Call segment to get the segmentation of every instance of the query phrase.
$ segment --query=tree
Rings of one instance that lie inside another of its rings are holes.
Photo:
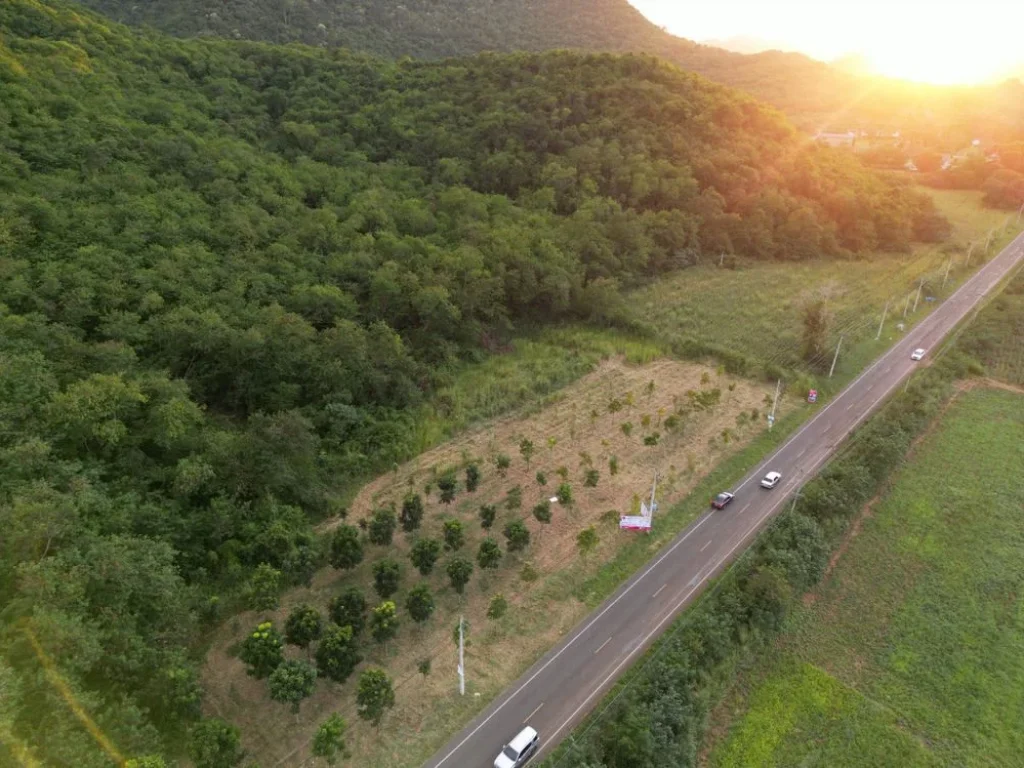
[[[455,557],[447,564],[446,571],[451,585],[456,592],[461,595],[473,572],[473,565],[471,561],[461,557]]]
[[[519,445],[519,450],[528,468],[530,464],[531,459],[535,451],[534,443],[526,438],[523,438]]]
[[[466,491],[471,493],[477,490],[480,480],[481,475],[479,467],[476,463],[470,463],[465,470],[465,483]]]
[[[491,528],[496,518],[497,510],[496,506],[492,505],[481,505],[479,513],[482,528],[487,529]]]
[[[816,362],[820,367],[823,354],[828,344],[828,334],[831,323],[831,316],[824,300],[819,299],[811,303],[805,308],[803,322],[804,329],[803,333],[802,352],[804,360],[808,362]]]
[[[338,713],[330,715],[320,726],[313,737],[312,750],[314,756],[322,758],[330,765],[335,765],[339,757],[345,758],[347,752],[346,743],[344,739],[346,724],[344,720]]]
[[[463,526],[460,520],[453,519],[444,520],[443,527],[443,536],[445,544],[445,549],[452,551],[456,551],[462,547],[465,541],[465,535]]]
[[[359,652],[352,627],[332,624],[326,628],[316,650],[315,657],[318,670],[321,675],[337,683],[344,683],[362,660],[362,656]]]
[[[424,538],[416,541],[413,546],[410,552],[410,559],[421,575],[426,576],[432,572],[434,565],[440,556],[441,548],[441,543],[434,539]]]
[[[412,532],[419,528],[424,512],[424,506],[421,497],[417,494],[410,494],[404,499],[401,510],[400,516],[400,520],[403,530],[407,532]]]
[[[332,622],[338,626],[343,627],[347,626],[351,627],[354,636],[358,636],[364,628],[368,606],[364,595],[358,587],[351,586],[347,588],[344,592],[331,600],[329,604],[328,611]]]
[[[401,572],[399,563],[389,558],[383,558],[373,564],[372,569],[374,577],[374,589],[383,600],[389,597],[398,590],[401,576]]]
[[[396,604],[392,601],[385,601],[373,609],[370,619],[371,633],[376,641],[383,644],[392,639],[397,635],[399,624],[397,617]]]
[[[533,510],[534,517],[539,521],[543,523],[550,523],[552,516],[550,501],[546,499],[536,504]]]
[[[429,587],[423,583],[413,588],[409,593],[406,600],[406,609],[412,619],[418,623],[422,623],[428,620],[433,613],[435,606],[433,595]]]
[[[449,473],[440,477],[437,482],[438,487],[440,491],[440,499],[442,503],[449,504],[455,499],[457,487],[457,482],[453,474]]]
[[[268,679],[268,685],[271,699],[279,702],[291,704],[292,712],[297,714],[302,700],[310,696],[314,690],[317,676],[317,670],[312,664],[301,660],[287,660],[275,669]]]
[[[163,758],[157,755],[151,755],[127,760],[124,765],[124,768],[168,768]]]
[[[928,150],[915,155],[913,159],[914,164],[919,172],[926,173],[930,173],[938,170],[942,163],[942,154],[933,150]]]
[[[248,586],[248,602],[251,609],[259,611],[266,611],[275,609],[279,602],[279,595],[281,576],[281,572],[267,563],[261,563],[254,571]]]
[[[594,527],[591,526],[579,532],[577,539],[577,546],[582,556],[586,555],[596,547],[599,542],[599,537]]]
[[[560,504],[565,505],[571,504],[573,500],[572,487],[567,483],[561,483],[556,491],[556,495]]]
[[[364,554],[359,529],[354,526],[343,524],[337,527],[331,537],[329,547],[329,560],[332,566],[337,569],[353,569],[362,562]]]
[[[394,706],[395,696],[391,681],[382,669],[372,668],[364,671],[360,676],[356,697],[358,715],[378,727],[386,711]]]
[[[239,659],[246,664],[248,674],[258,679],[264,678],[270,675],[284,660],[282,636],[273,628],[272,622],[262,622],[242,643],[239,652]]]
[[[483,539],[480,545],[477,557],[477,561],[479,566],[484,569],[493,569],[499,566],[502,555],[501,550],[496,540],[490,537]]]
[[[285,635],[287,642],[302,648],[307,648],[314,641],[320,638],[323,628],[323,619],[319,611],[307,604],[302,604],[293,609],[286,621],[285,628]]]
[[[197,768],[232,768],[240,763],[245,755],[240,744],[240,733],[238,728],[218,718],[209,718],[200,721],[190,732],[188,750],[190,758]]]
[[[496,456],[495,461],[496,470],[501,478],[505,478],[510,467],[511,458],[504,454],[500,454]]]
[[[385,546],[390,545],[392,541],[394,531],[396,527],[396,519],[393,509],[382,508],[375,510],[368,524],[368,537],[371,543],[378,545]]]
[[[520,519],[516,519],[506,524],[503,532],[507,542],[507,548],[509,552],[514,552],[523,550],[530,544],[530,533],[524,522]]]

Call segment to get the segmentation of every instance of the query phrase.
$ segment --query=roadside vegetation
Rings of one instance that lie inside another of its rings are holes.
[[[1021,754],[1024,717],[1020,694],[1024,673],[1024,631],[1019,620],[1024,551],[1021,547],[1024,461],[1024,394],[976,387],[958,397],[896,477],[891,490],[875,504],[829,579],[791,616],[784,633],[753,670],[744,673],[719,713],[723,738],[712,748],[709,766],[784,766],[814,762],[855,766],[954,766],[974,764],[1012,765]]]

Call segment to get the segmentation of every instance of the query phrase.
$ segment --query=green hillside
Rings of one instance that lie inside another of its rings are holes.
[[[647,57],[553,53],[396,64],[345,52],[139,35],[65,2],[10,0],[0,5],[0,530],[0,605],[4,605],[0,665],[0,762],[97,768],[145,753],[179,754],[202,699],[196,675],[205,629],[287,585],[306,581],[325,556],[310,523],[343,511],[344,496],[358,480],[409,456],[415,444],[413,412],[462,364],[504,347],[518,328],[572,320],[634,327],[618,290],[730,251],[756,259],[803,260],[872,248],[905,251],[913,239],[939,239],[947,228],[927,195],[863,169],[855,159],[803,143],[781,117],[744,96]]]
[[[1024,86],[1017,82],[998,87],[958,88],[925,86],[881,78],[859,77],[799,54],[774,51],[745,55],[699,44],[669,34],[646,19],[625,0],[408,0],[402,3],[345,0],[81,0],[86,5],[124,23],[149,26],[182,37],[209,35],[284,43],[296,41],[319,46],[342,46],[383,56],[433,58],[474,54],[483,51],[541,51],[560,48],[653,54],[723,84],[740,88],[786,112],[802,128],[812,130],[825,125],[842,131],[852,126],[885,127],[957,145],[978,136],[1004,141],[1024,132]]]

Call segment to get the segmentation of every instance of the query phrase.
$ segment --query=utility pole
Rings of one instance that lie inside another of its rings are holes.
[[[912,311],[916,312],[921,293],[923,286],[923,278],[919,283],[919,288],[918,288]]]
[[[884,324],[889,304],[889,300],[887,300],[885,305],[876,336],[876,340],[880,339]]]
[[[720,260],[719,265],[720,269],[723,266],[725,253],[723,251],[720,255]]]
[[[971,256],[975,243],[972,241],[970,244],[965,263],[965,268],[969,268]]]
[[[464,618],[460,614],[459,629],[459,662],[458,666],[459,684],[459,689],[460,695],[465,695],[464,650],[464,639],[463,630]]]
[[[948,261],[943,280],[942,285],[943,290],[947,281],[952,262],[952,255]]]
[[[837,361],[843,338],[842,334],[839,339],[832,363],[830,368],[829,377],[830,378],[832,377]]]
[[[781,388],[781,378],[777,382],[776,392],[774,397],[771,412],[768,417],[769,431],[772,429],[775,419],[775,414],[778,400]]]
[[[658,475],[657,470],[655,470],[650,500],[650,503],[648,511],[651,519],[650,522],[651,524],[648,528],[648,534],[650,534],[653,528],[653,516],[656,506],[655,498]]]
[[[908,294],[906,299],[905,306],[903,313],[903,319],[906,319],[907,314],[909,310],[910,300],[910,294]]]

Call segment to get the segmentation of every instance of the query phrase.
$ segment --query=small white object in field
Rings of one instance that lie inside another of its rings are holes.
[[[550,504],[551,503],[555,503],[559,501],[557,496],[554,496],[549,499]]]

